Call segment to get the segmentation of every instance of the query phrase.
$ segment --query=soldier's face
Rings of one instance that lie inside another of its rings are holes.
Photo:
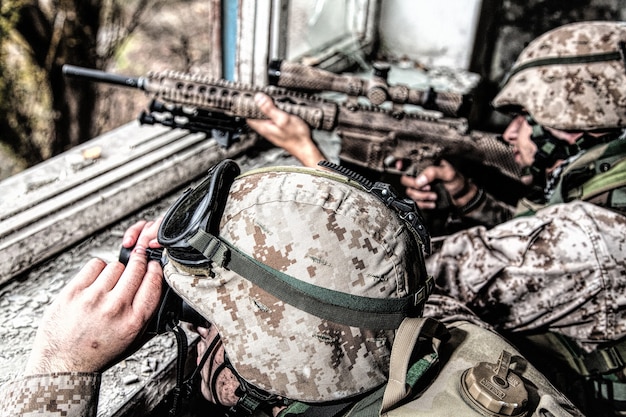
[[[228,367],[223,366],[224,360],[224,347],[215,326],[211,326],[210,328],[196,327],[195,330],[200,336],[197,347],[198,355],[197,366],[208,349],[211,349],[209,356],[201,371],[202,382],[201,385],[201,391],[203,395],[208,401],[228,407],[233,406],[237,403],[238,398],[235,394],[236,390],[239,386],[239,381]]]
[[[516,163],[521,167],[528,167],[534,162],[534,158],[537,151],[537,145],[531,140],[532,130],[530,125],[527,121],[525,115],[518,115],[510,122],[503,134],[503,138],[509,143],[513,145],[513,149]],[[573,144],[584,134],[581,132],[571,132],[559,130],[547,127],[544,127],[552,136],[569,144]]]
[[[537,150],[535,143],[531,139],[532,128],[528,123],[524,115],[518,115],[510,122],[503,134],[504,139],[513,146],[513,150],[516,163],[521,167],[528,167],[533,163],[535,154]]]

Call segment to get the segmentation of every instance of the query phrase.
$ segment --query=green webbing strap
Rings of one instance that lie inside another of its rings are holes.
[[[335,417],[344,415],[348,409],[353,406],[353,401],[347,401],[349,402],[336,403],[324,405],[307,404],[299,402],[292,403],[284,410],[279,415],[279,417]]]
[[[505,76],[504,80],[500,83],[500,87],[502,87],[516,74],[526,69],[535,67],[557,65],[563,65],[587,63],[593,63],[611,61],[622,60],[621,52],[611,52],[578,56],[560,57],[551,57],[538,59],[529,61],[521,65],[512,68],[510,72]]]
[[[583,366],[584,371],[583,375],[604,374],[624,369],[626,366],[626,340],[622,340],[615,345],[605,348],[601,348],[589,353],[581,355],[580,361]]]
[[[214,236],[200,229],[188,239],[189,244],[195,249],[201,252],[207,259],[211,260],[221,267],[223,267],[227,261],[228,252],[228,248],[221,240],[214,237]]]
[[[405,317],[415,317],[421,314],[423,306],[433,287],[432,277],[428,277],[426,285],[417,292],[402,298],[386,299],[359,296],[325,288],[304,282],[267,266],[242,252],[227,242],[200,229],[196,235],[188,240],[192,247],[204,254],[208,259],[223,267],[230,269],[284,302],[315,316],[338,323],[354,327],[376,329],[397,329]]]
[[[604,379],[600,380],[593,380],[593,386],[595,395],[597,399],[601,399],[609,401],[626,402],[626,383],[622,382]],[[622,408],[623,411],[623,405]]]
[[[552,332],[529,335],[525,337],[540,349],[545,349],[554,353],[567,362],[568,366],[579,375],[586,377],[602,374],[607,374],[616,372],[626,368],[626,338],[622,339],[611,346],[599,348],[591,352],[584,352],[570,339],[563,335]]]

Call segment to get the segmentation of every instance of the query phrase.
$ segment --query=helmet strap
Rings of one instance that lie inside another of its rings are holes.
[[[531,139],[535,144],[537,148],[533,163],[523,171],[529,174],[533,177],[531,194],[533,201],[545,200],[551,193],[552,187],[547,183],[546,172],[549,168],[553,167],[558,161],[567,160],[596,145],[610,141],[617,137],[611,134],[598,137],[594,137],[585,132],[574,144],[570,144],[563,140],[556,137],[547,129],[540,125],[533,119],[531,115],[527,115],[526,119],[528,123],[532,128]]]
[[[224,361],[221,366],[229,369],[239,382],[239,386],[236,391],[236,394],[239,398],[236,404],[229,408],[229,415],[238,416],[246,416],[257,415],[259,410],[271,417],[273,407],[283,407],[289,405],[291,401],[279,395],[269,393],[249,383],[240,376],[231,363],[226,354],[224,354]],[[216,371],[215,375],[219,374]]]
[[[169,412],[169,417],[175,417],[179,415],[182,410],[182,403],[190,398],[192,393],[199,383],[200,379],[200,373],[206,362],[211,355],[211,353],[217,351],[216,347],[222,340],[218,337],[214,338],[210,345],[206,350],[201,360],[196,367],[191,375],[185,381],[184,377],[185,373],[188,349],[188,340],[185,332],[178,323],[176,326],[170,329],[175,335],[177,343],[177,348],[178,352],[177,356],[176,385],[173,391],[172,407]]]

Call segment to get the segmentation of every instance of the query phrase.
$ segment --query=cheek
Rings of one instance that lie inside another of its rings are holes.
[[[536,147],[535,143],[531,139],[532,130],[526,122],[519,131],[518,140],[519,147],[524,149],[528,151],[532,151],[534,155],[535,150],[536,152]]]
[[[204,398],[208,401],[215,404],[215,400],[213,399],[210,391],[207,384],[205,382],[204,377],[201,383],[201,385],[200,390]]]

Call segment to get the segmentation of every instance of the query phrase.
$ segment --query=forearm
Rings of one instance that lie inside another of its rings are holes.
[[[98,399],[101,377],[100,373],[80,373],[72,372],[35,375],[19,378],[4,385],[1,390],[0,399],[0,407],[6,415],[16,416],[39,415],[54,417],[61,416],[74,417],[85,417],[96,416],[97,412]]]
[[[447,237],[440,249],[427,259],[427,270],[435,279],[438,292],[452,297],[464,303],[482,319],[500,330],[517,331],[529,331],[546,328],[587,343],[600,342],[626,334],[626,328],[621,318],[626,312],[626,301],[616,301],[612,294],[620,294],[624,258],[622,244],[626,221],[622,216],[590,204],[577,202],[550,207],[538,212],[536,216],[517,218],[488,230],[483,227],[475,227]]]
[[[484,192],[478,202],[472,205],[471,200],[462,212],[462,217],[468,220],[468,222],[474,225],[481,225],[489,228],[505,222],[512,219],[515,211],[515,208],[492,196],[491,194]]]
[[[320,161],[326,160],[326,158],[315,143],[310,135],[302,138],[296,142],[294,141],[291,145],[293,146],[285,146],[284,149],[298,160],[304,167],[316,167]]]

